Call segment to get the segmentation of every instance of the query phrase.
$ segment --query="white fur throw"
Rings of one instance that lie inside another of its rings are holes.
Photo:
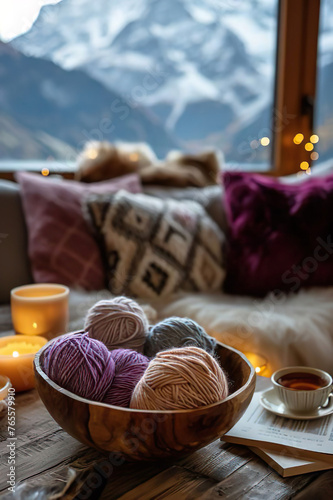
[[[180,294],[168,299],[155,299],[148,302],[157,311],[157,318],[151,317],[151,322],[175,315],[189,317],[201,324],[208,332],[222,342],[240,349],[264,354],[268,358],[270,372],[282,367],[296,365],[311,366],[326,370],[333,376],[333,287],[328,288],[315,288],[302,290],[296,295],[282,295],[278,301],[271,295],[259,300],[251,297],[231,296],[220,293],[212,294]],[[113,296],[107,291],[92,293],[70,292],[71,330],[82,329],[84,317],[89,308],[98,300]],[[145,305],[148,301],[140,300],[141,305]]]

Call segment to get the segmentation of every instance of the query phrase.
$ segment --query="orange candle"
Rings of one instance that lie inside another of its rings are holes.
[[[19,392],[33,388],[35,385],[33,366],[33,361],[35,354],[41,347],[47,343],[47,339],[40,336],[14,335],[0,338],[0,375],[3,375],[9,378],[13,387]]]
[[[15,331],[19,334],[30,335],[41,335],[50,339],[61,334],[66,333],[68,321],[68,302],[69,290],[66,286],[55,284],[33,284],[14,288],[11,292],[11,306],[12,320]]]
[[[268,365],[267,359],[262,355],[257,353],[249,352],[244,352],[245,355],[255,369],[256,373],[259,375],[266,376],[264,375],[268,376],[266,372]]]

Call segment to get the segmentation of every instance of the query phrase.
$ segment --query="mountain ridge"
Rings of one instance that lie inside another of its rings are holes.
[[[50,156],[61,159],[69,155],[72,162],[88,140],[131,141],[148,141],[152,139],[157,147],[157,153],[163,157],[171,148],[176,148],[177,144],[149,111],[139,107],[133,108],[118,94],[111,91],[85,73],[79,70],[66,70],[47,60],[26,56],[7,44],[0,42],[0,77],[1,81],[0,100],[0,114],[3,124],[7,123],[6,128],[12,130],[16,128],[25,139],[21,145],[21,155],[18,146],[13,145],[12,153],[5,129],[0,134],[0,156],[11,158],[24,157],[32,147],[36,159]],[[32,144],[26,143],[29,137]],[[50,146],[53,140],[54,148]]]

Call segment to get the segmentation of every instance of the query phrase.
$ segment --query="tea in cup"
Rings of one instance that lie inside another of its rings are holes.
[[[322,406],[327,404],[327,401],[332,392],[333,386],[332,387],[333,379],[329,374],[319,369],[299,366],[289,367],[277,371],[272,375],[271,380],[279,398],[284,405],[290,410],[297,412],[310,412],[317,409]]]

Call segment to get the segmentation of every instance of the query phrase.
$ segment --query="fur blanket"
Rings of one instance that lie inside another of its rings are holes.
[[[212,335],[222,342],[240,349],[263,353],[268,359],[271,372],[281,367],[293,365],[303,365],[321,368],[333,375],[333,288],[314,288],[302,290],[296,295],[281,295],[278,299],[271,295],[261,300],[250,297],[232,296],[220,293],[214,294],[179,294],[168,299],[160,299],[148,302],[139,301],[144,307],[151,323],[169,316],[187,316],[197,321]],[[82,329],[84,316],[89,308],[99,299],[113,297],[107,290],[91,293],[71,291],[70,298],[70,331]],[[10,306],[0,306],[0,322],[2,330],[10,330]]]
[[[151,322],[170,316],[187,316],[195,320],[204,327],[206,331],[222,342],[244,351],[260,352],[268,358],[271,372],[283,366],[299,365],[312,366],[326,370],[333,375],[333,288],[313,288],[302,290],[296,295],[281,295],[278,299],[271,295],[261,300],[250,297],[233,296],[220,293],[214,294],[192,294],[184,293],[165,299],[151,300],[149,304],[141,299],[140,303],[146,307]],[[88,308],[101,298],[112,296],[107,290],[93,294],[71,293],[71,329],[82,329],[82,320]]]

